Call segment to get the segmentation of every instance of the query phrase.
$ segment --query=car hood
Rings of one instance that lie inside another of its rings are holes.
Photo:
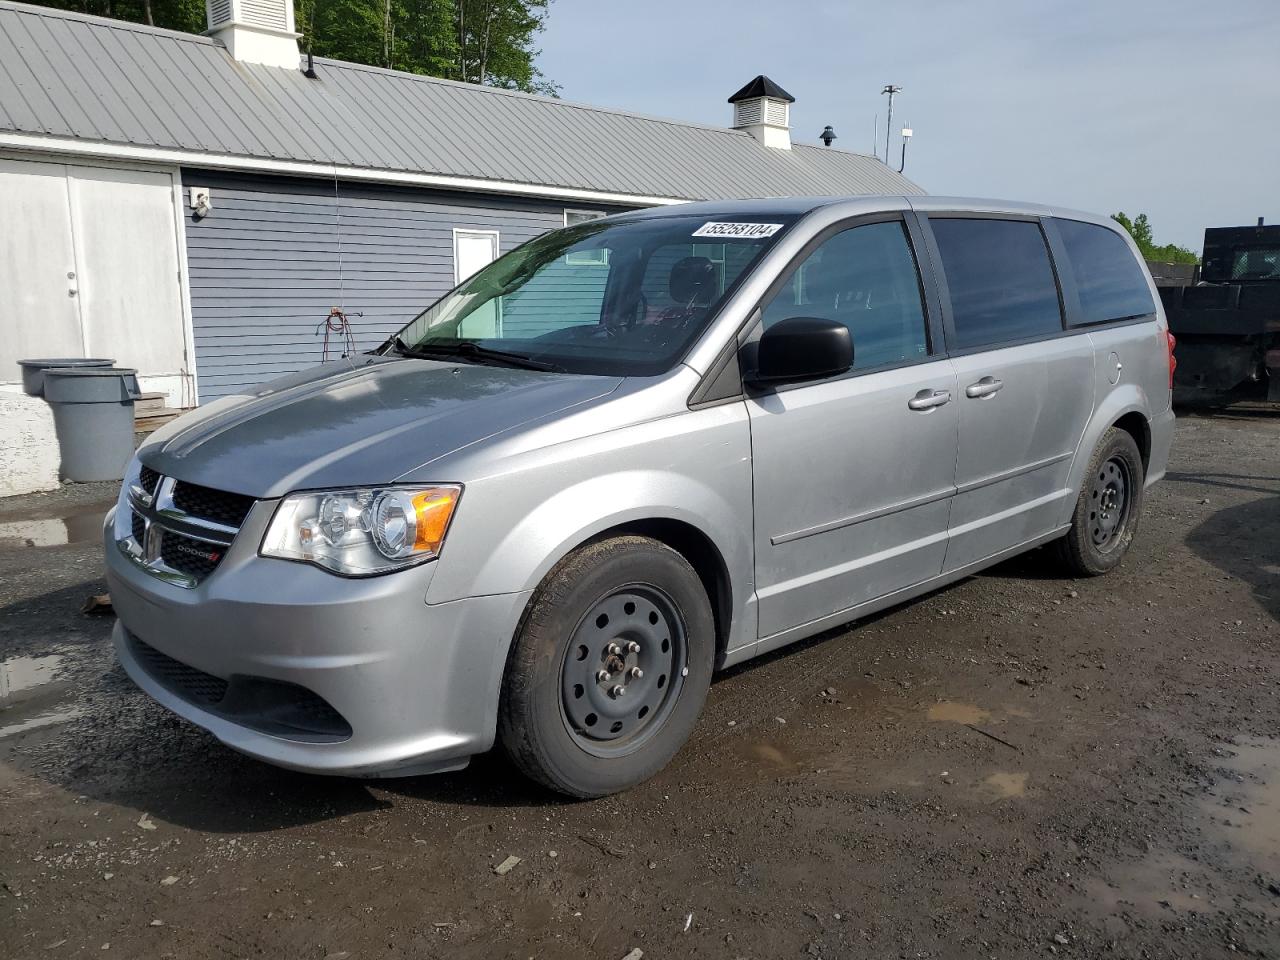
[[[621,382],[620,378],[576,375],[414,359],[362,357],[316,367],[266,384],[252,396],[223,398],[174,421],[152,435],[139,451],[144,464],[165,475],[259,498],[278,497],[293,490],[385,484],[475,442],[613,392]],[[445,481],[461,478],[442,476],[431,479]]]

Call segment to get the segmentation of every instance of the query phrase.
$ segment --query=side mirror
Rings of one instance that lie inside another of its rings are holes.
[[[844,324],[824,318],[799,316],[783,320],[765,330],[757,345],[755,369],[746,379],[751,383],[760,386],[817,379],[837,375],[847,371],[853,366],[854,350],[849,330]]]

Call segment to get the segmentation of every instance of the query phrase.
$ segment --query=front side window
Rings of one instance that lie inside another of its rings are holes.
[[[653,375],[667,371],[708,324],[734,285],[796,218],[770,215],[767,223],[746,222],[747,218],[666,215],[638,219],[588,221],[538,237],[485,267],[408,324],[392,341],[401,352],[424,356],[448,355],[481,362],[524,361],[524,365],[608,375]]]
[[[926,324],[919,275],[903,222],[897,220],[854,227],[833,235],[807,256],[784,285],[763,308],[763,323],[765,328],[793,316],[812,316],[838,321],[849,328],[854,348],[854,370],[919,360],[928,354]]]
[[[1067,254],[1070,272],[1077,288],[1083,323],[1092,324],[1144,316],[1154,312],[1155,308],[1146,279],[1146,271],[1138,262],[1125,242],[1115,231],[1099,225],[1056,218],[1055,223]]]
[[[937,242],[951,301],[956,349],[968,349],[1043,336],[1062,330],[1061,310],[1055,276],[1043,234],[1037,222],[970,218],[929,218]]]

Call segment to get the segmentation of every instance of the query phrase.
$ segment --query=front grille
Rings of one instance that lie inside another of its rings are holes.
[[[147,494],[153,496],[156,492],[161,476],[158,472],[146,466],[142,466],[139,479],[140,484]]]
[[[174,506],[186,513],[227,526],[237,528],[242,525],[255,501],[252,497],[214,489],[188,482],[178,481],[175,485],[173,495]]]
[[[311,742],[336,742],[349,739],[353,729],[342,715],[321,697],[299,685],[265,678],[236,674],[226,681],[171,658],[129,633],[129,646],[142,669],[168,691],[217,715],[257,731],[286,738]]]
[[[198,582],[213,572],[219,564],[226,550],[223,546],[194,539],[164,528],[161,536],[160,557],[164,564],[173,569],[192,577]]]
[[[164,476],[144,466],[139,474],[139,484],[147,494],[135,490],[130,496],[132,545],[122,540],[125,553],[147,572],[184,588],[194,588],[218,567],[255,502],[254,498]]]
[[[132,636],[132,646],[134,654],[147,673],[172,692],[200,705],[211,706],[220,703],[226,695],[229,685],[227,681],[193,668],[170,657]]]

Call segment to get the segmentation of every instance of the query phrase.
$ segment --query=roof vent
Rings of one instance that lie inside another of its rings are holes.
[[[727,100],[734,106],[733,128],[745,130],[766,146],[789,150],[791,146],[789,127],[789,107],[796,99],[766,76],[760,74]]]
[[[292,0],[205,0],[209,28],[205,34],[222,42],[235,60],[297,70],[300,61]]]

